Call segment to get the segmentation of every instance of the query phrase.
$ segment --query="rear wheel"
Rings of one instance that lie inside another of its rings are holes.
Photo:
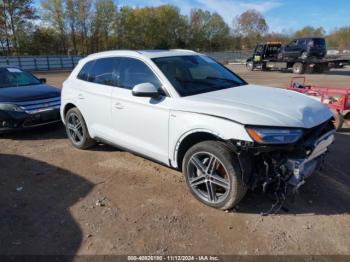
[[[305,71],[305,67],[303,63],[297,62],[298,63],[294,63],[293,66],[293,73],[296,74],[303,74]]]
[[[226,145],[221,142],[215,141],[205,141],[195,145],[186,152],[183,163],[183,172],[185,176],[187,185],[196,199],[205,204],[212,207],[224,210],[230,209],[238,203],[244,196],[247,190],[247,188],[243,181],[238,161],[235,155]]]
[[[76,108],[71,108],[67,113],[65,117],[67,135],[69,139],[73,146],[79,149],[86,149],[94,145],[95,144],[95,140],[93,140],[90,136],[84,119],[82,115],[78,109]]]

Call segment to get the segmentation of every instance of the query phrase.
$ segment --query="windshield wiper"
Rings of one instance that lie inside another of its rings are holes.
[[[237,85],[240,85],[240,83],[234,80],[225,78],[215,77],[208,77],[205,79],[212,80],[222,80],[228,82],[233,83]]]
[[[176,77],[175,79],[180,82],[182,83],[186,83],[201,84],[209,86],[212,84],[204,80],[200,79],[189,80],[185,79],[178,78]]]

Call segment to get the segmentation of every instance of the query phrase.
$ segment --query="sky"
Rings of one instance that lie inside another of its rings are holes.
[[[322,26],[328,33],[335,29],[344,26],[350,26],[350,0],[260,0],[114,0],[118,6],[125,5],[134,7],[157,6],[164,4],[171,4],[179,7],[183,15],[189,15],[191,8],[200,8],[219,13],[230,26],[236,16],[249,9],[255,9],[262,13],[267,21],[270,31],[277,32],[288,33],[302,28],[307,25],[318,27]],[[41,0],[35,0],[38,6]]]

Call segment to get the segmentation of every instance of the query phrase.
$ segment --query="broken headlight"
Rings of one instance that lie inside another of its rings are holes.
[[[248,133],[253,140],[258,143],[265,144],[290,144],[296,142],[302,136],[303,132],[301,129],[276,128],[262,127],[246,127],[246,129]]]

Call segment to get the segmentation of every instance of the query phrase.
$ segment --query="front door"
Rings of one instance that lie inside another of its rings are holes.
[[[168,97],[164,95],[158,99],[147,97],[137,97],[132,95],[132,88],[136,85],[142,83],[151,83],[160,89],[161,83],[151,69],[143,62],[137,59],[124,57],[126,58],[118,58],[119,62],[118,82],[117,87],[113,88],[112,95],[112,119],[118,144],[136,152],[147,156],[164,163],[168,163],[168,135],[169,107],[172,98]]]
[[[284,56],[286,57],[295,58],[299,57],[300,49],[300,47],[298,45],[298,40],[295,40],[293,41],[285,47],[284,52]]]

